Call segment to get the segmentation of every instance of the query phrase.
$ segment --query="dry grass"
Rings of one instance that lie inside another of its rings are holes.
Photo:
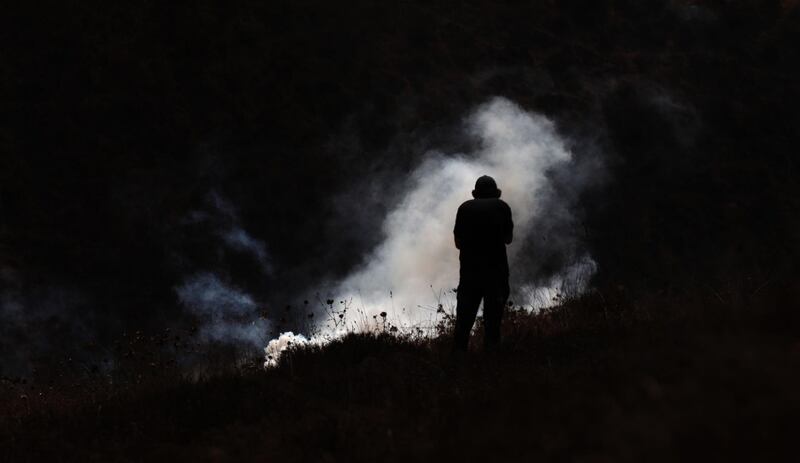
[[[170,372],[149,373],[112,385],[99,381],[49,387],[17,384],[4,386],[0,437],[2,461],[135,461],[148,460],[255,461],[279,458],[284,461],[390,461],[541,457],[550,459],[600,461],[753,460],[788,460],[792,454],[795,422],[800,415],[800,341],[797,327],[777,322],[795,299],[791,291],[776,286],[738,304],[710,294],[703,298],[667,297],[645,302],[617,290],[594,293],[538,314],[510,309],[504,325],[505,343],[499,353],[474,352],[465,358],[451,358],[447,335],[427,340],[381,333],[377,335],[350,335],[326,346],[301,348],[286,354],[280,366],[269,371],[241,368],[194,380]]]

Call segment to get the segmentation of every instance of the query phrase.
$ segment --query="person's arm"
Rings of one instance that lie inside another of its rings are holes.
[[[513,239],[513,224],[512,215],[510,207],[506,204],[506,215],[504,235],[504,240],[505,244],[510,244]]]
[[[454,232],[454,239],[455,247],[460,250],[461,248],[461,243],[462,227],[461,208],[459,207],[456,217],[454,229],[453,234]]]

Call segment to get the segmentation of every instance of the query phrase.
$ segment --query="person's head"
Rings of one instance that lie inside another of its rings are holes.
[[[472,196],[477,199],[500,198],[501,194],[501,190],[497,188],[495,180],[491,177],[487,175],[483,175],[477,179],[474,190],[472,192]]]

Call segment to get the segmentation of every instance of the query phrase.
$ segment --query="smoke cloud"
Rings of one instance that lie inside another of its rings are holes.
[[[239,217],[231,203],[216,191],[209,195],[208,201],[213,209],[222,220],[223,224],[222,228],[217,232],[226,246],[230,249],[250,255],[258,264],[260,269],[264,275],[269,275],[272,271],[272,267],[270,263],[264,242],[253,237],[241,226]]]
[[[263,345],[269,325],[267,321],[259,316],[258,311],[260,305],[252,295],[240,287],[231,282],[225,264],[225,259],[220,259],[214,269],[195,273],[185,278],[181,284],[175,288],[179,301],[199,323],[198,332],[201,341],[231,344]],[[213,191],[206,198],[207,210],[192,211],[189,215],[187,221],[192,224],[210,228],[219,241],[217,254],[223,255],[229,250],[242,254],[254,261],[263,277],[272,273],[272,267],[264,242],[253,237],[241,226],[240,219],[233,205],[218,192]]]
[[[330,309],[310,339],[286,332],[266,346],[266,367],[274,365],[285,348],[310,342],[323,343],[353,329],[386,329],[387,324],[406,330],[432,328],[444,311],[454,311],[459,268],[458,253],[453,241],[453,227],[458,206],[470,198],[476,179],[485,173],[494,177],[512,211],[514,223],[514,241],[507,249],[511,269],[512,297],[516,304],[534,310],[558,303],[563,294],[577,294],[583,291],[597,268],[578,234],[577,196],[596,179],[586,171],[598,168],[597,161],[577,162],[552,121],[543,116],[528,112],[505,98],[495,98],[478,108],[467,120],[464,136],[479,140],[478,149],[471,153],[430,152],[408,178],[406,192],[384,219],[381,231],[385,238],[366,258],[363,265],[333,285]],[[346,308],[358,310],[357,320],[348,325],[337,320]],[[337,312],[333,304],[342,304]]]
[[[515,241],[507,249],[512,273],[525,274],[526,269],[518,269],[516,265],[524,262],[520,255],[523,244],[529,241],[543,222],[572,223],[573,217],[570,210],[557,210],[559,215],[544,217],[543,213],[553,211],[554,190],[549,173],[570,163],[572,155],[556,132],[553,122],[542,116],[526,112],[507,99],[497,98],[478,108],[468,121],[467,130],[481,141],[481,148],[472,155],[433,153],[412,173],[408,192],[386,219],[382,227],[387,239],[369,256],[363,267],[340,282],[335,292],[340,298],[357,297],[364,306],[377,313],[393,307],[400,322],[417,323],[428,316],[421,309],[439,304],[439,296],[458,285],[458,250],[454,247],[452,231],[457,207],[469,197],[475,181],[480,175],[487,174],[495,178],[503,192],[502,198],[509,204],[513,212]],[[593,273],[594,263],[588,255],[583,255],[560,270],[548,282],[527,282],[524,292],[535,293],[540,283],[549,290],[571,278],[585,280]],[[545,301],[531,299],[523,302],[539,306]],[[574,247],[577,243],[559,243],[559,247]]]
[[[478,108],[467,120],[465,135],[479,140],[479,148],[473,153],[429,153],[421,164],[410,174],[407,191],[383,222],[382,229],[385,239],[366,259],[361,267],[335,284],[332,293],[337,303],[341,301],[362,311],[361,318],[378,326],[386,319],[402,327],[420,327],[437,320],[440,305],[452,311],[456,302],[452,289],[458,286],[459,261],[452,234],[457,208],[464,201],[470,199],[475,180],[483,174],[494,176],[503,192],[502,197],[511,207],[515,224],[514,241],[507,249],[512,277],[512,298],[531,309],[552,305],[565,290],[574,293],[584,291],[596,267],[576,232],[575,198],[590,178],[581,170],[586,168],[575,162],[564,140],[560,138],[552,121],[543,116],[527,112],[507,99],[495,98]],[[321,336],[330,336],[332,329],[343,329],[340,323],[333,328],[320,328]],[[536,261],[537,257],[549,260],[549,271]]]
[[[277,366],[278,360],[283,352],[293,347],[307,345],[310,343],[314,343],[319,344],[319,338],[315,338],[315,340],[310,341],[303,335],[297,335],[292,332],[286,332],[274,339],[270,340],[267,346],[264,350],[265,354],[265,362],[264,367],[267,368]]]
[[[241,343],[259,344],[263,342],[268,327],[266,321],[255,316],[258,305],[251,296],[234,286],[224,283],[219,276],[212,273],[202,273],[188,278],[176,290],[181,304],[191,311],[202,323],[199,332],[200,339],[206,342]]]

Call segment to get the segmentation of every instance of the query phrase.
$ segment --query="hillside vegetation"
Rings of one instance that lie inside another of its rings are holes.
[[[500,351],[489,354],[473,352],[464,357],[451,357],[449,333],[433,339],[398,337],[385,333],[350,335],[324,347],[302,348],[285,353],[279,367],[265,371],[258,368],[221,369],[209,377],[192,380],[145,363],[128,365],[136,374],[111,385],[103,374],[52,387],[3,383],[0,457],[5,461],[292,461],[467,461],[536,458],[564,461],[793,461],[796,423],[800,413],[800,344],[797,325],[787,326],[776,308],[788,303],[779,292],[765,288],[755,294],[741,292],[736,299],[723,299],[712,293],[700,299],[632,301],[619,292],[596,292],[535,315],[511,308],[504,324],[505,341]]]

